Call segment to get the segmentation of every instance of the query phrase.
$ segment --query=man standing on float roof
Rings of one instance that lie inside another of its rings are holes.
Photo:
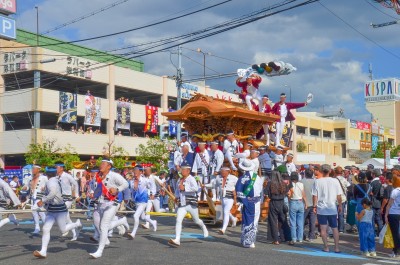
[[[264,113],[266,114],[271,113],[271,107],[268,102],[269,100],[269,99],[268,95],[264,95],[262,98],[262,106],[263,107],[259,108],[259,112]],[[264,136],[266,140],[266,145],[269,146],[270,144],[269,126],[269,124],[263,124]]]
[[[98,207],[100,222],[100,232],[99,245],[98,250],[94,253],[90,253],[91,258],[99,258],[101,257],[107,241],[108,233],[111,227],[111,224],[117,211],[119,207],[119,203],[116,201],[118,193],[128,188],[128,183],[120,174],[111,171],[114,162],[110,159],[103,159],[100,165],[100,171],[96,178],[97,186],[95,195],[98,195]],[[100,194],[96,194],[97,192]]]
[[[240,80],[244,77],[238,77],[236,81],[237,86],[241,88],[242,88],[242,93],[246,94],[245,95],[245,101],[247,105],[249,110],[253,110],[253,108],[251,102],[252,99],[257,99],[259,104],[259,108],[263,107],[262,106],[261,97],[259,91],[259,86],[262,81],[262,78],[258,75],[254,73],[253,73],[248,76],[244,76],[246,79],[246,81],[242,81]]]
[[[272,108],[271,112],[276,115],[280,116],[280,121],[279,119],[276,123],[276,141],[275,146],[283,146],[281,143],[282,136],[283,132],[286,122],[294,121],[295,119],[294,115],[291,112],[292,109],[297,109],[308,105],[308,103],[307,102],[301,103],[286,103],[286,95],[285,93],[281,93],[280,97],[280,101],[275,104]]]

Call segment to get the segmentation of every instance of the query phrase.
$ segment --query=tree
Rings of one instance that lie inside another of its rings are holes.
[[[129,159],[129,155],[127,151],[122,147],[118,146],[115,145],[113,141],[105,143],[107,144],[103,148],[103,157],[100,157],[99,157],[97,161],[97,165],[99,165],[103,159],[104,156],[106,158],[111,158],[113,161],[113,166],[116,168],[121,169],[125,166],[125,162]]]
[[[298,141],[296,146],[297,152],[304,152],[306,149],[307,148],[304,142],[300,141]]]
[[[43,143],[41,144],[30,144],[28,148],[28,152],[26,153],[25,154],[25,160],[27,164],[38,164],[42,166],[54,165],[54,163],[58,160],[59,156],[58,152],[60,152],[62,148],[57,147],[56,142],[56,140],[45,139]]]
[[[74,148],[69,144],[63,148],[58,146],[56,140],[52,139],[44,139],[43,143],[39,144],[30,144],[28,151],[25,155],[25,160],[27,164],[38,164],[42,166],[49,166],[53,165],[57,162],[60,161],[64,163],[67,170],[72,169],[73,167],[73,162],[79,162],[80,160],[79,156],[76,152]]]
[[[167,140],[162,141],[157,137],[151,138],[147,141],[146,145],[140,144],[138,149],[138,153],[137,160],[143,163],[150,163],[154,165],[158,170],[167,166],[169,158],[170,151],[169,150],[170,142]]]
[[[399,152],[400,152],[400,145],[396,146],[393,146],[391,145],[387,142],[385,142],[385,146],[387,150],[390,150],[390,158],[397,157]],[[373,158],[384,158],[384,152],[383,143],[378,143],[378,145],[376,151],[370,156]]]
[[[62,152],[58,155],[60,155],[60,161],[61,161],[65,164],[65,168],[68,170],[72,169],[73,167],[74,162],[80,162],[80,158],[75,149],[69,144],[67,146],[63,148]]]

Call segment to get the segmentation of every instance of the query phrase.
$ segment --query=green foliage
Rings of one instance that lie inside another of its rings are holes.
[[[56,146],[56,141],[54,140],[45,139],[43,143],[41,144],[30,144],[27,153],[25,153],[25,160],[27,164],[38,164],[42,166],[52,165],[58,160],[59,156],[58,151],[59,153],[62,149]]]
[[[76,162],[80,162],[80,158],[75,149],[69,144],[65,147],[64,147],[62,151],[59,155],[60,155],[60,159],[65,165],[66,170],[70,170],[73,169],[73,163]]]
[[[108,142],[103,148],[103,156],[107,158],[111,158],[113,160],[114,166],[114,167],[118,169],[122,169],[124,167],[125,163],[129,158],[129,154],[128,153],[123,147],[117,146],[112,142]],[[99,166],[103,158],[104,157],[99,157],[96,163]]]
[[[397,157],[400,151],[400,145],[396,146],[398,147],[390,145],[388,142],[385,142],[385,146],[387,150],[390,150],[390,154],[391,158],[396,157]],[[371,158],[384,158],[384,147],[383,143],[379,143],[377,149],[374,154],[371,155]]]
[[[66,165],[66,169],[68,170],[73,168],[73,162],[79,162],[80,160],[79,156],[76,152],[74,148],[68,144],[65,148],[61,148],[57,145],[56,140],[44,139],[43,143],[39,144],[30,144],[28,151],[25,155],[25,160],[27,164],[38,164],[42,166],[50,166],[59,161],[61,161]]]
[[[297,152],[304,152],[307,148],[307,147],[304,142],[300,141],[298,141],[296,146]]]
[[[156,137],[157,138],[151,138],[147,141],[146,145],[140,144],[138,150],[137,161],[143,163],[151,163],[159,170],[166,167],[169,159],[169,153],[168,146],[171,144],[166,140],[163,141]]]

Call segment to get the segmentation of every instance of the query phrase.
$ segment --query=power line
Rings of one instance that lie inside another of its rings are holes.
[[[182,56],[199,65],[203,66],[208,69],[218,74],[220,74],[219,72],[209,67],[205,66],[201,63],[197,61],[186,55],[182,54]]]
[[[20,90],[20,86],[18,80],[18,79],[15,72],[14,71],[14,76],[16,80],[18,86],[18,90]],[[34,127],[33,123],[29,114],[29,112],[27,112],[28,117],[32,128]],[[24,99],[23,99],[23,104],[25,104],[24,100],[25,101]]]
[[[41,35],[46,35],[50,33],[65,27],[88,18],[105,11],[124,3],[130,0],[120,0],[118,1],[106,6],[82,16],[71,20],[55,27],[45,31],[46,32],[41,33]]]
[[[94,70],[109,66],[127,60],[160,52],[167,51],[171,49],[180,45],[192,42],[225,32],[259,20],[274,15],[290,10],[313,3],[319,0],[309,0],[274,12],[266,13],[266,11],[270,11],[277,8],[282,7],[291,3],[296,2],[296,0],[289,1],[284,1],[278,4],[260,10],[223,23],[218,24],[218,25],[179,36],[172,37],[167,39],[159,44],[148,47],[136,52],[127,53],[126,55],[131,54],[135,54],[137,55],[121,58],[113,62],[89,69],[87,70]],[[154,50],[155,48],[166,45],[171,43],[175,43],[167,47]],[[105,62],[99,62],[92,65],[92,66],[104,63]],[[178,42],[179,40],[183,40],[189,37],[189,40]],[[66,71],[64,71],[58,74],[62,74]],[[200,35],[194,38],[192,38],[197,35]],[[28,78],[29,81],[32,78]],[[216,29],[220,29],[216,31]],[[210,31],[210,33],[206,33]]]
[[[397,20],[398,18],[395,17],[389,14],[388,14],[380,9],[370,2],[368,1],[370,0],[363,0],[373,8],[377,10],[379,12],[389,17]]]
[[[225,1],[200,9],[194,11],[178,16],[172,18],[157,22],[142,26],[109,34],[102,35],[94,37],[65,42],[62,41],[50,44],[39,45],[39,47],[55,46],[58,45],[65,44],[69,44],[87,41],[99,39],[118,35],[150,27],[165,23],[198,13],[207,10],[224,4],[233,1],[231,0],[225,0]],[[25,46],[25,48],[28,47],[37,47],[36,45],[34,46]],[[4,48],[16,48],[14,47],[1,47]]]
[[[225,60],[241,64],[247,65],[251,65],[252,64],[248,63],[232,59],[227,58],[220,56],[218,56],[212,53],[210,53],[206,55],[213,57],[214,57]],[[198,53],[197,50],[191,48],[183,47],[181,48],[192,51]]]
[[[334,12],[319,1],[319,4],[323,7],[330,13],[345,24],[349,27],[354,31],[356,32],[366,39],[380,48],[390,54],[396,58],[400,60],[400,56],[387,49],[374,40],[370,38],[366,35],[361,32],[346,21],[335,13]]]
[[[11,127],[16,136],[20,142],[23,148],[25,148],[25,146],[22,141],[22,140],[19,136],[17,131],[14,128],[11,122],[8,118],[6,114],[2,114],[5,119],[6,119],[6,123],[8,123]]]
[[[192,37],[212,30],[218,28],[231,24],[234,22],[239,22],[244,19],[248,19],[261,13],[265,13],[268,10],[272,10],[291,3],[298,0],[292,0],[290,1],[284,1],[280,3],[267,8],[261,9],[261,10],[244,15],[226,22],[218,24],[214,26],[181,35],[162,39],[157,41],[150,42],[154,46],[145,48],[136,52],[125,53],[124,55],[134,54],[138,54],[139,52],[143,52],[171,43],[177,42],[184,39],[189,37],[190,40],[182,43],[188,43],[202,38],[196,37],[198,38],[194,39]],[[178,43],[167,48],[161,49],[136,56],[130,57],[122,58],[109,64],[103,66],[90,69],[91,70],[99,69],[104,67],[135,58],[140,56],[152,54],[158,52],[167,50],[176,47],[180,44]],[[220,30],[220,31],[210,35],[210,34],[204,36],[203,38],[217,34],[228,30]],[[272,15],[277,13],[272,13],[269,15],[265,15],[264,17]],[[252,21],[248,21],[242,25],[253,22]],[[93,65],[101,64],[105,62],[99,62]],[[293,7],[293,8],[302,5],[300,4]],[[32,78],[28,78],[29,81]],[[283,10],[279,12],[286,11]],[[59,73],[63,74],[64,72]]]

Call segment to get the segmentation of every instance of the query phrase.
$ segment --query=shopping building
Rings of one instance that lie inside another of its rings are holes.
[[[359,164],[369,159],[378,146],[378,143],[384,139],[390,143],[396,143],[396,137],[394,129],[389,127],[379,126],[375,123],[369,123],[348,119],[343,117],[343,113],[330,113],[302,112],[295,112],[296,119],[293,131],[293,148],[295,149],[299,142],[304,143],[305,149],[301,152],[296,152],[296,161],[299,163],[325,163],[341,165]],[[375,134],[373,133],[376,129],[380,132],[378,137],[375,140]]]
[[[146,104],[157,108],[156,117],[151,118],[158,121],[158,125],[167,124],[166,120],[160,113],[176,108],[177,92],[175,81],[167,76],[160,77],[146,73],[142,62],[117,56],[96,50],[68,43],[52,38],[40,36],[38,41],[36,35],[23,30],[18,30],[16,41],[0,40],[1,77],[0,82],[0,164],[21,165],[25,162],[23,156],[31,143],[41,143],[47,139],[55,140],[60,147],[70,144],[83,159],[92,155],[97,156],[102,155],[103,148],[109,141],[128,150],[130,156],[136,156],[139,144],[146,142],[146,138],[155,134],[143,132],[147,117]],[[184,83],[182,91],[182,106],[186,103],[194,92],[215,96],[231,98],[237,101],[237,96],[201,85]],[[86,134],[70,132],[81,128],[85,130],[90,129],[101,133]],[[119,103],[121,98],[128,99],[122,112]],[[92,117],[87,117],[87,108],[92,108]],[[117,127],[117,119],[124,124]],[[76,121],[76,123],[65,123],[60,121]],[[67,109],[67,115],[59,115]],[[126,116],[128,109],[130,115]]]
[[[389,129],[389,134],[395,134],[395,142],[390,143],[394,145],[400,145],[400,80],[396,78],[389,78],[387,79],[373,80],[366,82],[364,90],[364,96],[367,110],[371,113],[373,120],[375,124],[372,129],[373,138],[382,137]]]

